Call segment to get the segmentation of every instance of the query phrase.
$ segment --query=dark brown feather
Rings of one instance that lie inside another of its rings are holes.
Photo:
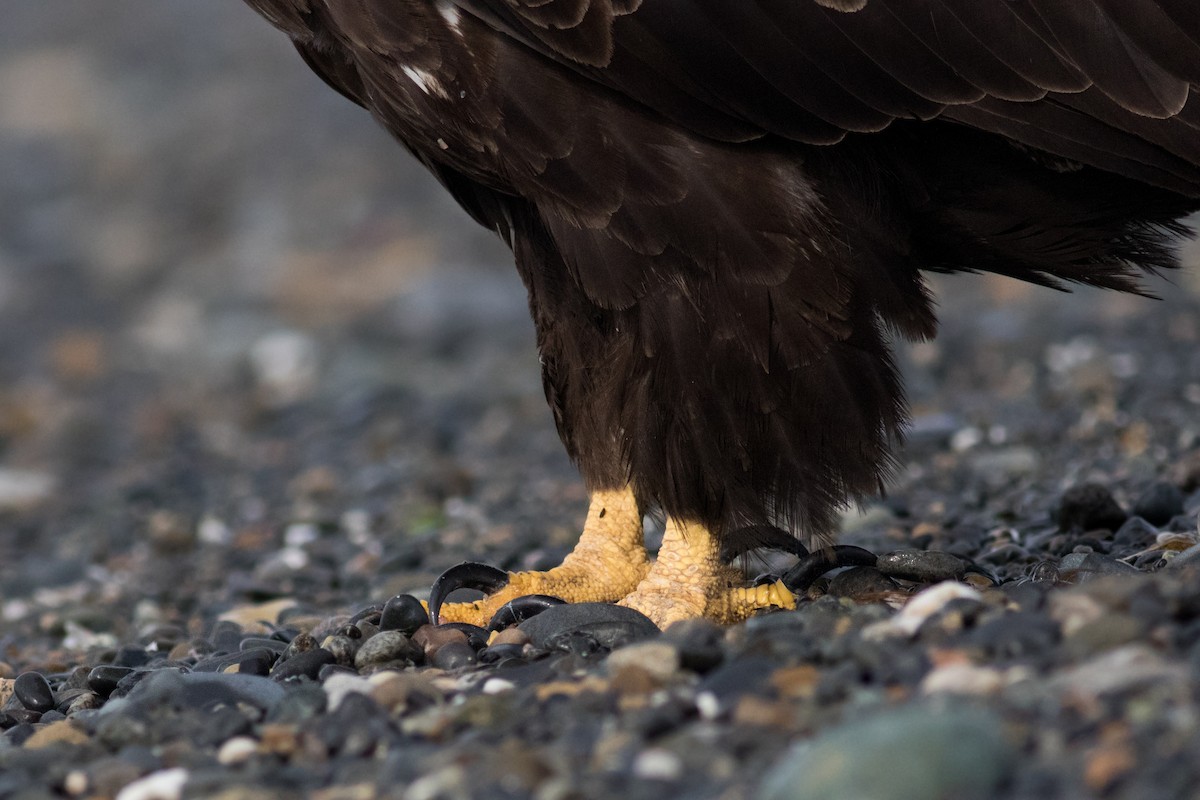
[[[1171,242],[1184,215],[1200,206],[1200,101],[1195,101],[1200,15],[1182,0],[589,0],[248,0],[293,39],[308,64],[336,89],[368,109],[436,175],[471,215],[509,242],[529,292],[548,401],[565,445],[593,489],[633,485],[643,502],[723,532],[767,524],[824,537],[847,499],[877,491],[893,467],[891,451],[905,424],[905,401],[889,347],[890,337],[930,338],[937,325],[920,271],[989,271],[1055,287],[1071,282],[1141,292],[1140,274],[1174,266]]]

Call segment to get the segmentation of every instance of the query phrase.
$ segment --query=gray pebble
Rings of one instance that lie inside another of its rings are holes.
[[[356,656],[362,640],[343,635],[334,635],[326,638],[322,643],[322,648],[330,652],[333,656],[336,664],[348,667],[354,665]]]
[[[843,597],[863,601],[877,600],[882,595],[896,590],[899,586],[894,580],[873,567],[853,567],[835,574],[829,581],[828,593],[835,597]]]
[[[475,650],[468,644],[460,642],[451,642],[438,649],[433,659],[433,666],[446,670],[456,670],[471,666],[478,662]]]
[[[792,748],[767,775],[757,796],[759,800],[817,800],[827,798],[854,798],[858,800],[904,800],[941,797],[971,798],[991,796],[1011,770],[1017,758],[1013,747],[1004,737],[1002,719],[983,710],[933,710],[928,708],[910,707],[876,714],[843,725]]]
[[[1151,485],[1138,497],[1132,509],[1132,514],[1142,518],[1153,525],[1162,527],[1167,524],[1176,516],[1184,513],[1184,496],[1181,490],[1173,484],[1164,481],[1160,481]]]
[[[567,636],[586,635],[601,648],[611,650],[624,644],[659,635],[659,628],[641,613],[629,608],[605,603],[580,603],[552,607],[520,624],[519,629],[526,633],[535,647],[547,650],[557,649]]]
[[[1061,498],[1056,515],[1056,522],[1062,530],[1088,531],[1101,529],[1113,531],[1118,530],[1127,517],[1107,488],[1099,484],[1089,483],[1068,489]]]
[[[278,682],[294,678],[305,677],[316,681],[320,670],[326,664],[335,663],[334,655],[323,648],[305,651],[277,663],[271,673],[271,677]]]
[[[906,580],[930,583],[959,579],[974,566],[970,560],[944,551],[898,551],[878,556],[876,568],[885,575]]]
[[[1076,583],[1084,583],[1102,576],[1111,575],[1135,575],[1140,573],[1135,567],[1113,558],[1095,553],[1071,553],[1062,558],[1058,566],[1059,575]]]
[[[355,667],[361,670],[389,665],[405,666],[418,662],[423,655],[419,648],[400,630],[384,630],[362,643],[358,649],[353,662]]]

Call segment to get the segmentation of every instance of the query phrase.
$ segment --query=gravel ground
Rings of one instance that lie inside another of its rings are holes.
[[[553,609],[483,648],[476,634],[422,627],[405,594],[423,596],[442,569],[468,558],[511,568],[549,567],[570,548],[587,500],[545,412],[523,292],[506,254],[357,111],[313,79],[283,41],[236,1],[114,0],[101,5],[42,0],[8,8],[0,42],[0,599],[0,797],[440,798],[1192,797],[1200,787],[1200,531],[1200,269],[1155,286],[1163,301],[1084,292],[1070,296],[979,277],[939,281],[944,328],[937,342],[902,349],[915,415],[912,435],[890,495],[846,515],[842,541],[893,556],[809,586],[797,611],[764,616],[725,631],[695,623],[659,635],[608,608]],[[750,569],[787,569],[788,560],[768,555]]]

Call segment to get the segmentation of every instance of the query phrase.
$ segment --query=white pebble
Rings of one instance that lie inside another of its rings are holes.
[[[661,748],[652,748],[640,753],[635,760],[633,766],[633,772],[636,777],[646,780],[654,780],[671,781],[679,779],[682,775],[683,767],[681,761],[677,755]]]
[[[217,752],[217,759],[220,764],[228,766],[244,763],[258,752],[258,744],[253,738],[246,736],[234,736],[223,743]]]
[[[914,636],[926,620],[952,601],[960,598],[981,601],[982,597],[980,592],[964,584],[953,581],[947,581],[927,588],[911,598],[905,606],[891,619],[870,626],[862,632],[864,636],[870,638],[885,638],[890,635]]]
[[[157,771],[128,784],[117,793],[115,800],[180,800],[183,788],[188,778],[189,773],[186,769],[179,767]]]
[[[515,684],[510,681],[500,678],[493,677],[487,680],[482,687],[482,693],[492,695],[499,694],[511,691],[515,689]]]
[[[328,699],[328,706],[330,711],[335,711],[349,694],[369,694],[375,685],[366,678],[357,675],[334,673],[322,685]]]
[[[87,775],[84,771],[76,769],[69,772],[65,777],[63,785],[64,790],[71,796],[79,796],[84,794],[88,789],[88,780]]]

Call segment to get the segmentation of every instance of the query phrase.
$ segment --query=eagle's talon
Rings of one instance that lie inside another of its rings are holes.
[[[489,631],[499,631],[530,618],[553,606],[566,604],[563,599],[549,595],[531,594],[516,598],[506,603],[497,610],[485,628]]]
[[[875,566],[878,557],[866,549],[850,545],[836,545],[817,549],[802,558],[782,577],[783,584],[791,591],[798,594],[805,591],[822,575],[835,568],[853,566]]]
[[[476,589],[490,595],[502,589],[509,584],[511,577],[509,573],[487,564],[475,562],[464,562],[449,568],[438,577],[431,590],[428,602],[429,615],[433,624],[440,624],[440,612],[443,604],[450,593],[461,588]]]

